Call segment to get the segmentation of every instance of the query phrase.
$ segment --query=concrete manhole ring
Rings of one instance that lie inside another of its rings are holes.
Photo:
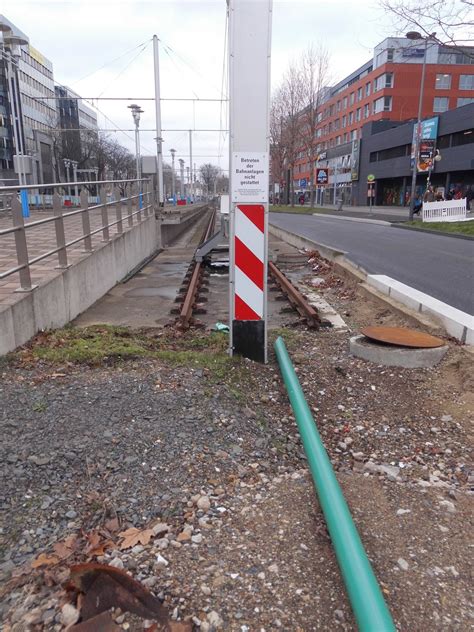
[[[356,335],[351,338],[349,345],[351,354],[362,359],[373,362],[374,364],[386,366],[393,366],[405,368],[429,368],[438,364],[447,352],[449,348],[448,345],[434,348],[420,348],[396,347],[389,345],[375,343],[371,341],[363,335]]]

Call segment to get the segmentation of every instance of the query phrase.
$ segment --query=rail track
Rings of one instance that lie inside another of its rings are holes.
[[[193,312],[195,309],[197,296],[203,284],[203,278],[205,267],[202,262],[198,262],[193,260],[186,274],[183,285],[180,292],[184,297],[180,308],[176,324],[181,329],[188,329],[192,323]],[[201,243],[205,243],[213,234],[215,226],[217,212],[214,210],[211,215],[202,237]]]
[[[193,320],[193,315],[203,310],[197,307],[199,294],[207,290],[207,281],[205,277],[206,266],[205,262],[193,261],[190,265],[183,282],[178,300],[181,306],[175,311],[179,314],[174,324],[181,329],[187,329],[197,322]],[[268,275],[288,301],[306,323],[308,327],[317,329],[326,324],[321,319],[317,309],[311,305],[297,288],[273,262],[268,263]],[[203,234],[201,244],[205,243],[213,234],[216,221],[216,212],[213,212]]]

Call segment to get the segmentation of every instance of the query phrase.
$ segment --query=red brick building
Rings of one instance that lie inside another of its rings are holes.
[[[374,49],[374,58],[328,90],[326,99],[321,108],[315,141],[317,151],[321,158],[319,166],[329,167],[329,186],[334,186],[334,167],[324,159],[326,150],[347,144],[349,153],[352,141],[361,139],[362,127],[366,122],[384,119],[399,121],[404,121],[417,118],[425,43],[402,38],[387,38]],[[474,102],[474,48],[454,49],[429,42],[426,51],[426,66],[422,112],[424,118]],[[295,190],[300,192],[309,186],[313,173],[310,165],[302,150],[293,175]],[[349,155],[346,160],[341,160],[338,166],[337,183],[351,182],[351,169]]]

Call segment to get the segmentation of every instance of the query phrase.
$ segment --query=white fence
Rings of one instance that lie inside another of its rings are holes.
[[[464,220],[467,216],[467,211],[466,198],[458,200],[454,200],[434,202],[424,202],[422,212],[422,222],[446,222]]]

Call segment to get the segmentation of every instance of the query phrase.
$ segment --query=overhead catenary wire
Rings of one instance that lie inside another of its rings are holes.
[[[139,51],[138,54],[129,61],[124,68],[123,67],[120,71],[103,91],[99,94],[99,98],[107,91],[111,84],[115,82],[140,56],[148,47],[152,40],[148,40],[142,47]]]
[[[104,64],[97,69],[91,72],[79,79],[68,83],[71,85],[77,84],[108,66],[114,63],[126,55],[133,52],[145,44],[152,39],[145,41],[134,47],[126,51],[114,59]]]

